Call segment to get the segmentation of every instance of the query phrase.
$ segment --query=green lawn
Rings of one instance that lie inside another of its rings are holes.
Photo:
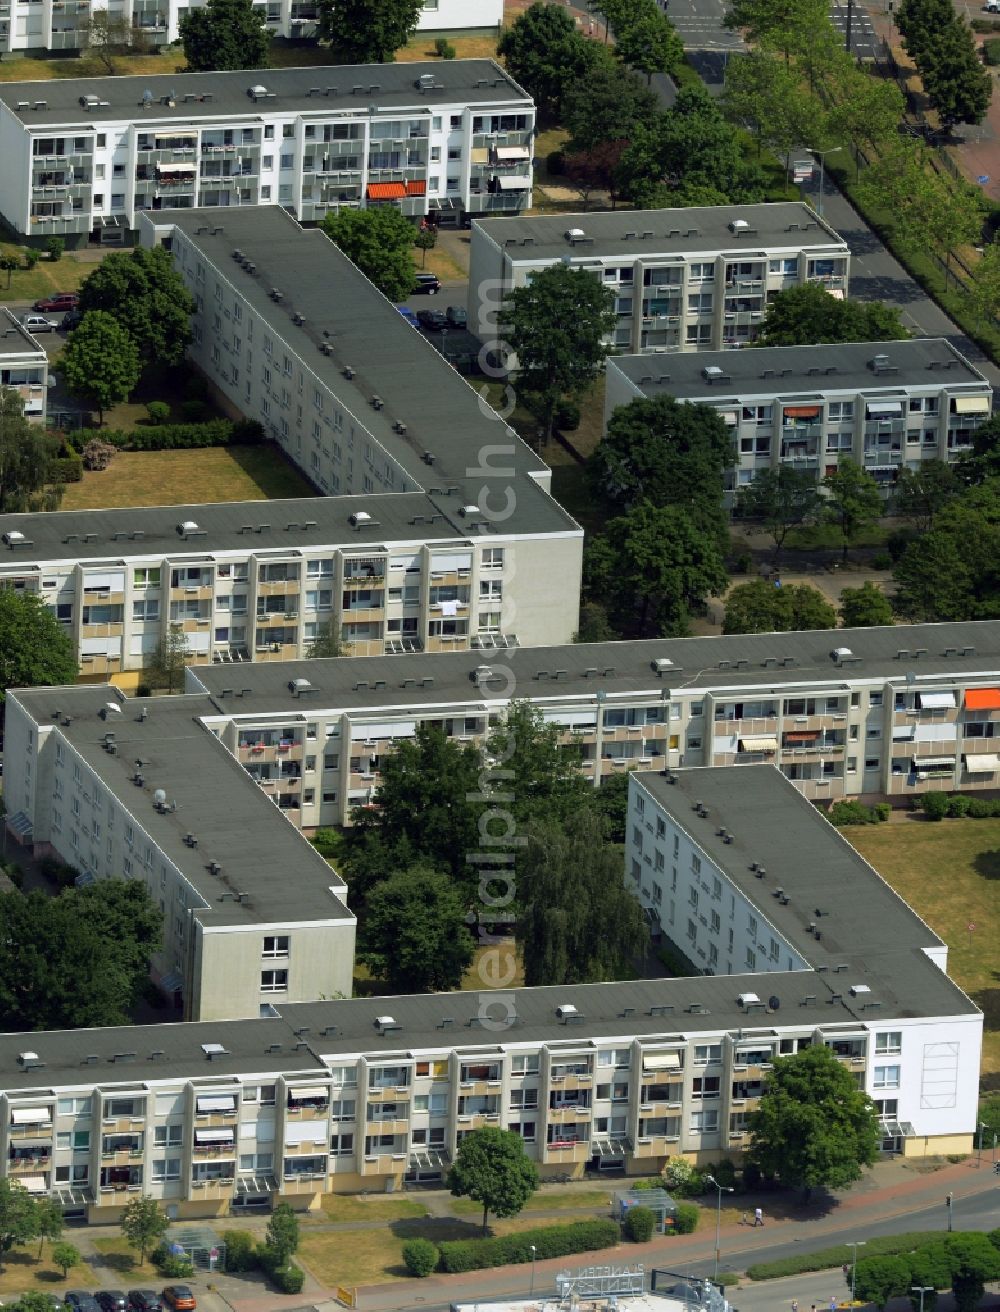
[[[70,510],[272,499],[315,496],[315,490],[272,444],[258,446],[117,453],[108,469],[98,472],[84,472],[82,482],[67,485],[60,509]]]
[[[30,1290],[41,1290],[60,1298],[62,1289],[94,1286],[99,1279],[87,1264],[82,1262],[71,1269],[67,1280],[51,1260],[51,1243],[45,1242],[42,1260],[38,1259],[38,1242],[33,1242],[25,1246],[15,1248],[4,1255],[2,1268],[0,1272],[0,1297],[15,1294]]]
[[[0,273],[0,299],[7,301],[32,301],[55,293],[76,291],[95,266],[92,261],[82,262],[70,253],[66,253],[58,262],[51,262],[44,256],[34,269],[29,271],[22,267],[10,272],[9,280],[6,272]],[[24,247],[6,241],[0,243],[0,253],[14,255],[23,264]],[[0,68],[6,68],[4,64],[0,63]]]
[[[312,1220],[337,1223],[363,1221],[393,1221],[425,1217],[428,1211],[424,1204],[410,1199],[390,1198],[383,1195],[367,1196],[327,1194],[323,1196],[321,1202],[321,1212],[303,1218],[303,1222],[307,1227]]]
[[[935,823],[917,817],[883,825],[845,828],[842,833],[949,945],[949,973],[985,1013],[982,1076],[983,1091],[1000,1090],[1000,934],[1000,820],[953,819]],[[977,926],[971,937],[967,927],[971,922]]]
[[[138,1252],[130,1247],[123,1238],[105,1237],[95,1238],[90,1241],[101,1258],[100,1269],[113,1271],[115,1280],[98,1275],[96,1281],[104,1280],[105,1286],[112,1287],[120,1282],[125,1283],[127,1288],[137,1287],[142,1284],[156,1284],[162,1278],[150,1262],[140,1263]],[[73,1278],[78,1285],[83,1283],[73,1271]]]

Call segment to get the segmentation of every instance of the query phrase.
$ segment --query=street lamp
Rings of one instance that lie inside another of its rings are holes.
[[[843,150],[843,146],[837,146],[820,151],[810,147],[804,147],[814,155],[819,156],[820,162],[820,173],[819,192],[817,208],[817,213],[821,218],[823,214],[823,203],[825,179],[825,155],[832,153],[837,153]]]
[[[530,1244],[531,1260],[531,1268],[529,1292],[529,1298],[533,1293],[535,1274],[535,1262],[537,1249],[535,1244]]]
[[[711,1174],[704,1177],[706,1182],[717,1189],[717,1219],[716,1234],[714,1279],[718,1281],[720,1258],[721,1228],[721,1201],[723,1193],[734,1193],[734,1188],[722,1186]]]
[[[850,1282],[851,1302],[855,1303],[857,1252],[858,1247],[865,1246],[867,1241],[849,1241],[849,1246],[852,1250],[851,1283]]]
[[[984,1132],[988,1128],[986,1123],[980,1121],[978,1128],[979,1133],[978,1136],[977,1163],[977,1167],[981,1165],[982,1161],[983,1140]]]
[[[924,1312],[924,1297],[927,1292],[935,1293],[934,1287],[922,1286],[911,1286],[911,1292],[918,1292],[919,1296],[919,1312]]]

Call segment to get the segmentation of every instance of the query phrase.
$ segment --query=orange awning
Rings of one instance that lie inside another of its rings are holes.
[[[406,196],[421,196],[426,194],[426,184],[425,180],[413,180],[406,183]]]
[[[965,708],[969,710],[1000,710],[1000,688],[985,688],[981,689],[971,689],[966,691],[964,700]]]
[[[814,418],[818,416],[820,412],[820,408],[817,404],[812,406],[785,406],[782,411],[786,417],[801,418]]]
[[[387,182],[385,183],[372,183],[368,185],[367,192],[368,199],[377,200],[391,200],[403,198],[406,194],[406,188],[404,182]]]
[[[790,731],[784,734],[785,743],[805,743],[812,742],[820,737],[820,730]]]

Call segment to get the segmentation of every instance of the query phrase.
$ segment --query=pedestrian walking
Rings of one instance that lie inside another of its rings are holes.
[[[791,1302],[791,1312],[798,1312],[798,1301],[793,1299]]]
[[[836,1297],[831,1296],[829,1303],[829,1312],[836,1312],[837,1307],[838,1305]]]
[[[757,1226],[763,1227],[764,1225],[762,1209],[759,1206],[754,1209],[754,1228],[759,1227]]]

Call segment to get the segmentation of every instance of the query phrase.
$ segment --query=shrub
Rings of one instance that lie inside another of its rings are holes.
[[[742,1171],[742,1179],[743,1185],[746,1190],[751,1190],[755,1189],[760,1185],[762,1178],[762,1173],[759,1166],[756,1163],[750,1162],[744,1165]]]
[[[874,554],[872,560],[872,567],[876,570],[890,570],[894,561],[888,550],[881,550]]]
[[[435,39],[434,45],[435,53],[441,58],[447,60],[452,60],[456,58],[457,50],[445,37],[439,37]]]
[[[53,855],[48,855],[41,858],[39,865],[44,876],[61,888],[72,886],[76,877],[77,872],[75,868]]]
[[[58,262],[61,258],[65,249],[65,242],[63,238],[58,236],[50,236],[46,242],[46,249],[50,262]]]
[[[153,401],[148,403],[146,407],[148,417],[151,423],[155,425],[160,425],[166,423],[170,417],[170,407],[167,402],[159,401]]]
[[[969,805],[967,813],[970,818],[991,818],[996,812],[996,805],[995,800],[978,797],[973,797],[969,799]]]
[[[769,1280],[842,1266],[852,1261],[852,1250],[845,1244],[768,1262],[757,1263],[748,1267],[746,1273],[751,1280]],[[870,1255],[908,1254],[925,1243],[939,1239],[940,1233],[924,1232],[909,1232],[902,1235],[871,1237],[865,1242]]]
[[[235,423],[227,419],[217,418],[201,423],[164,424],[129,430],[79,430],[68,438],[75,450],[82,451],[90,440],[98,438],[120,450],[143,451],[220,447],[232,444],[253,445],[264,442],[263,428],[254,421],[243,420]]]
[[[562,176],[565,171],[565,157],[564,152],[555,149],[546,156],[546,167],[549,174],[553,176]]]
[[[1000,20],[981,19],[977,18],[972,20],[970,25],[973,31],[981,34],[1000,31]]]
[[[887,802],[881,802],[875,804],[872,808],[876,815],[877,819],[880,823],[888,822],[891,815],[892,809],[891,804]]]
[[[184,419],[190,422],[198,422],[204,420],[208,411],[208,405],[206,400],[196,397],[192,397],[181,402],[180,410]]]
[[[740,1276],[736,1271],[719,1272],[717,1276],[713,1278],[713,1283],[717,1284],[725,1288],[731,1287],[739,1284]]]
[[[177,1254],[171,1253],[165,1244],[160,1244],[150,1255],[150,1260],[162,1276],[171,1279],[180,1279],[192,1277],[194,1273],[193,1261],[185,1254]]]
[[[941,821],[948,814],[949,802],[947,795],[941,792],[929,792],[922,795],[920,802],[922,811],[929,821]]]
[[[686,1189],[694,1172],[694,1168],[690,1162],[683,1158],[677,1156],[669,1161],[664,1171],[664,1179],[668,1190],[674,1193],[680,1193]]]
[[[645,1243],[650,1241],[656,1227],[656,1216],[652,1209],[641,1206],[631,1206],[625,1214],[623,1226],[626,1238],[637,1243]]]
[[[710,1174],[723,1188],[736,1188],[738,1184],[738,1178],[735,1165],[731,1159],[724,1159],[707,1168],[706,1174]]]
[[[581,415],[580,406],[571,400],[563,399],[558,402],[554,414],[554,427],[561,430],[573,431],[579,427]]]
[[[749,573],[753,563],[753,559],[752,555],[749,551],[744,549],[739,552],[734,559],[733,568],[735,573],[745,575]]]
[[[883,804],[886,808],[886,815],[881,814],[880,807],[869,807],[858,801],[847,800],[834,803],[828,813],[828,819],[837,827],[874,824],[886,819],[891,809],[887,804]]]
[[[409,1274],[421,1278],[427,1277],[437,1266],[439,1255],[437,1247],[431,1241],[421,1238],[415,1238],[404,1243],[402,1250],[403,1260]]]
[[[304,1273],[302,1269],[290,1260],[286,1266],[275,1268],[269,1272],[270,1279],[280,1292],[287,1294],[297,1294],[301,1292],[304,1282]]]
[[[53,479],[56,483],[63,484],[81,481],[83,472],[83,463],[79,455],[74,452],[69,452],[58,457],[53,463]]]
[[[963,817],[968,814],[971,804],[971,798],[960,794],[953,794],[948,799],[948,811],[947,813],[949,817]]]
[[[225,1240],[225,1271],[230,1272],[247,1272],[257,1268],[256,1242],[253,1235],[249,1232],[241,1230],[226,1231]]]
[[[33,248],[26,248],[23,255],[24,261],[24,268],[29,271],[34,269],[41,260],[41,252]]]
[[[88,470],[99,471],[106,469],[110,464],[117,450],[115,446],[98,438],[92,438],[86,444],[82,453],[82,466]]]
[[[982,48],[985,61],[988,65],[993,66],[1000,64],[1000,39],[994,38],[985,41]]]
[[[693,1233],[697,1228],[700,1217],[700,1209],[692,1203],[680,1202],[677,1206],[674,1218],[674,1233],[683,1234]]]
[[[608,1220],[591,1220],[530,1230],[490,1239],[447,1241],[440,1245],[440,1269],[447,1272],[461,1272],[511,1264],[521,1264],[532,1261],[532,1244],[535,1248],[535,1257],[539,1260],[616,1246],[620,1237],[620,1228],[616,1222]]]

